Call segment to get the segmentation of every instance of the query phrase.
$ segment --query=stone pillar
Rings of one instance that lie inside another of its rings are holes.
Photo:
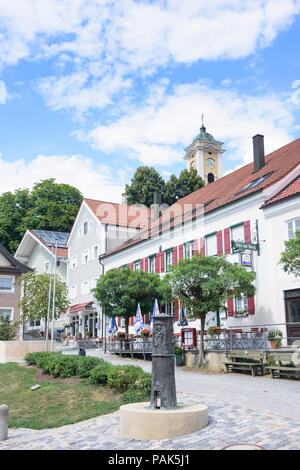
[[[1,405],[0,408],[0,441],[6,440],[8,437],[8,425],[9,409],[7,405]]]
[[[161,398],[160,409],[168,409],[177,408],[175,377],[174,348],[173,316],[161,314],[153,317],[152,353],[152,376],[151,399],[150,408],[158,408],[157,398],[159,393]]]

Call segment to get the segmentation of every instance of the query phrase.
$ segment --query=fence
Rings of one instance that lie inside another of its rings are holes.
[[[268,350],[273,349],[269,335],[270,330],[279,330],[283,333],[278,339],[277,345],[280,350],[292,350],[300,348],[300,322],[296,323],[278,323],[253,325],[245,327],[237,326],[232,326],[229,328],[221,329],[220,334],[210,336],[206,333],[204,336],[204,348],[207,352],[212,351],[223,352],[227,355],[229,351],[240,349],[248,350]],[[136,355],[141,355],[145,358],[152,353],[152,337],[144,339],[140,338],[132,338],[120,341],[116,338],[110,338],[106,340],[105,350],[114,354],[127,355],[133,357]],[[294,325],[299,328],[299,336],[287,336],[288,328]],[[181,339],[180,335],[175,335],[175,341],[177,345],[181,346]],[[197,349],[200,349],[200,332],[197,332]],[[194,348],[184,348],[187,349],[196,349]]]

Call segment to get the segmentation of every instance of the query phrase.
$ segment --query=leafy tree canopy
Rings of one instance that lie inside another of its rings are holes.
[[[160,278],[158,274],[153,274],[142,271],[133,271],[128,267],[124,267],[120,270],[113,269],[109,271],[104,275],[99,278],[94,293],[95,297],[101,305],[105,314],[110,317],[115,317],[119,316],[125,318],[125,329],[128,334],[129,318],[136,314],[137,304],[140,303],[142,313],[145,314],[152,312],[155,298],[160,299],[162,295]]]
[[[204,186],[204,181],[198,174],[197,170],[193,168],[189,170],[186,169],[181,172],[178,179],[175,175],[171,175],[170,180],[166,183],[165,192],[163,197],[163,201],[170,206],[180,199],[190,194]]]
[[[285,251],[281,253],[280,264],[282,263],[284,271],[290,274],[294,274],[296,277],[300,276],[300,231],[296,231],[295,237],[285,242]]]
[[[201,322],[201,349],[200,362],[202,363],[203,353],[204,349],[203,344],[203,337],[205,325],[206,314],[224,308],[228,298],[239,297],[243,294],[252,297],[255,291],[253,284],[255,277],[255,273],[251,271],[247,271],[243,266],[230,263],[224,256],[216,257],[204,257],[199,254],[190,259],[180,260],[177,266],[172,266],[171,271],[164,279],[162,283],[166,284],[165,291],[169,290],[173,298],[179,298],[185,305],[192,314],[193,317],[200,318]]]
[[[55,179],[51,178],[35,184],[31,192],[27,189],[19,189],[14,192],[7,192],[0,195],[0,243],[13,253],[16,250],[23,236],[27,229],[38,229],[59,231],[66,232],[70,231],[76,215],[82,201],[82,195],[75,187],[65,184],[61,184],[55,183]]]
[[[23,284],[23,296],[21,302],[19,303],[22,313],[22,321],[28,321],[36,319],[40,319],[47,320],[50,281],[51,275],[46,273],[40,274],[33,272],[29,272],[19,278],[16,282],[16,284]],[[68,296],[68,290],[66,284],[62,281],[58,275],[56,275],[55,300],[55,305],[54,316],[56,320],[62,312],[66,311],[69,305]],[[50,315],[52,319],[52,305],[54,277],[52,276],[51,302],[50,311]]]
[[[165,190],[165,181],[153,167],[141,166],[136,171],[131,181],[130,185],[126,184],[125,191],[122,196],[124,197],[128,205],[142,204],[149,208],[153,203],[153,195],[154,191],[159,191],[162,195]]]
[[[153,195],[154,191],[159,191],[162,196],[162,203],[170,205],[174,204],[179,199],[199,189],[204,186],[204,181],[198,174],[196,169],[192,168],[189,170],[183,170],[178,178],[174,175],[171,175],[169,181],[165,182],[161,175],[152,167],[140,166],[136,171],[131,181],[131,184],[125,186],[125,191],[123,194],[127,204],[131,205],[138,204],[142,204],[150,208],[153,203]]]

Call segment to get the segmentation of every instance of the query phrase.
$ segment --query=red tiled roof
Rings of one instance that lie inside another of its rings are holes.
[[[276,203],[282,202],[282,201],[298,195],[300,195],[300,177],[299,175],[296,179],[291,182],[283,189],[279,192],[273,197],[268,200],[262,207],[267,207]]]
[[[72,313],[77,312],[83,310],[85,306],[92,303],[91,301],[83,303],[79,304],[76,304],[69,307],[69,312]]]
[[[192,217],[191,210],[196,208],[197,205],[203,205],[205,214],[211,212],[262,190],[278,181],[284,177],[300,163],[300,139],[298,139],[271,153],[265,157],[265,166],[258,171],[254,173],[254,162],[248,164],[188,195],[176,202],[181,208],[183,213],[190,212],[190,218]],[[146,231],[140,233],[103,257],[122,250],[141,241],[147,237]],[[175,204],[163,212],[163,216],[151,226],[152,233],[155,225],[158,231],[159,224],[163,222],[163,219],[168,220],[168,214],[172,214],[174,210]],[[247,185],[263,177],[266,177],[260,183],[253,187],[247,189]],[[172,225],[176,226],[176,220],[167,226],[168,230]],[[182,218],[179,222],[182,223]]]
[[[121,204],[90,199],[84,198],[84,201],[89,207],[99,220],[105,223],[119,226],[123,226],[137,228],[141,228],[146,225],[148,219],[151,215],[151,210],[144,207],[132,206]]]

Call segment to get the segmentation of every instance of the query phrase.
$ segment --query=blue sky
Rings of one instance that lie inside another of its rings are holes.
[[[20,187],[30,187],[41,179],[52,177],[78,187],[85,196],[105,200],[120,201],[125,184],[129,182],[136,168],[143,164],[153,166],[166,178],[173,173],[178,174],[185,167],[184,150],[198,133],[203,112],[207,130],[224,143],[224,173],[252,161],[252,136],[258,133],[264,134],[266,153],[300,137],[300,0],[173,0],[62,0],[0,0],[0,172],[1,176],[0,193]]]

